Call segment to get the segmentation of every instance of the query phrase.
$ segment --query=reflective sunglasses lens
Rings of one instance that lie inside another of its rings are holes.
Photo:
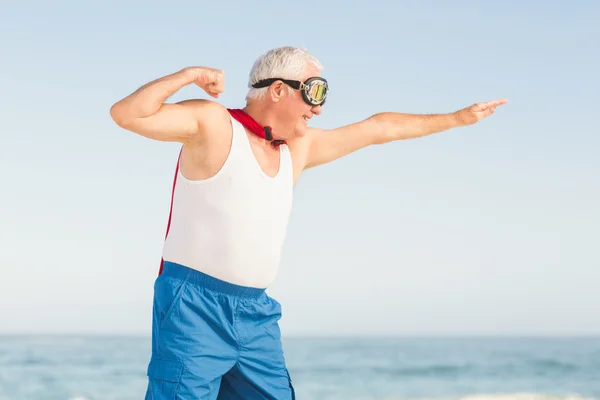
[[[322,82],[314,82],[310,84],[309,93],[310,97],[316,102],[322,102],[325,98],[327,91],[327,86]]]

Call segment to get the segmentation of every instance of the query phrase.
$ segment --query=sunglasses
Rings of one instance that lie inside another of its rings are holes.
[[[314,106],[322,106],[325,102],[328,92],[328,84],[326,79],[319,77],[312,77],[303,82],[296,80],[292,80],[277,78],[273,78],[262,80],[251,86],[254,88],[261,88],[270,86],[273,82],[281,81],[293,88],[301,91],[304,101],[308,104]]]

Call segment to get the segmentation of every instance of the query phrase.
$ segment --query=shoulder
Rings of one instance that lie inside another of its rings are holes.
[[[288,141],[287,142],[288,147],[292,160],[296,178],[305,170],[311,146],[311,144],[316,136],[320,134],[321,130],[313,128],[308,128],[303,136],[294,138]]]
[[[328,134],[329,130],[308,127],[303,136],[296,137],[288,141],[288,143],[291,153],[297,156],[300,157],[307,155],[313,145],[323,136]]]
[[[177,104],[188,109],[193,115],[201,134],[197,136],[202,142],[209,138],[216,132],[222,132],[230,127],[230,116],[227,107],[217,102],[204,99],[189,99],[178,102]],[[194,142],[198,140],[191,140]]]
[[[371,119],[366,119],[361,121],[333,129],[308,129],[302,137],[294,141],[293,145],[294,149],[294,154],[297,159],[298,168],[307,169],[333,161],[360,149],[376,143],[375,139],[381,129],[375,121]]]
[[[191,109],[194,114],[200,130],[202,134],[196,139],[183,143],[180,164],[182,174],[191,180],[201,180],[213,176],[221,169],[230,152],[231,139],[233,132],[230,115],[226,107],[214,101],[193,99],[181,102]]]
[[[194,114],[199,124],[208,126],[214,124],[221,124],[229,121],[229,113],[226,107],[218,102],[202,99],[191,99],[189,100],[185,100],[178,103],[179,104],[189,108]]]

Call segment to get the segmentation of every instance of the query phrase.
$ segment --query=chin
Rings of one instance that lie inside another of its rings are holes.
[[[308,129],[308,126],[307,121],[303,120],[301,120],[296,126],[294,130],[294,135],[297,137],[304,137]]]
[[[296,128],[296,130],[294,132],[294,137],[303,137],[306,135],[307,129],[306,127],[301,127],[303,128]]]

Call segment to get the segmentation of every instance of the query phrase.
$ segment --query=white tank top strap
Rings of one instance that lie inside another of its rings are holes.
[[[274,177],[270,177],[263,171],[255,157],[251,145],[250,140],[242,124],[231,116],[233,127],[233,135],[235,151],[241,158],[246,160],[251,168],[256,168],[258,172],[264,179],[276,181],[290,179],[290,173],[293,180],[293,170],[291,156],[288,146],[285,144],[278,146],[280,155],[279,160],[279,169],[277,173]]]

